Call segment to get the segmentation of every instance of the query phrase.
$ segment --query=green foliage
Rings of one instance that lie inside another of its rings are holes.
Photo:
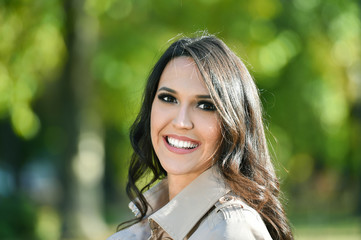
[[[0,196],[0,211],[1,215],[0,222],[0,238],[5,240],[20,239],[26,239],[33,240],[37,239],[35,232],[36,220],[37,220],[36,209],[30,201],[26,197],[19,195],[15,195],[4,198]]]
[[[33,137],[39,130],[41,124],[37,116],[32,109],[31,104],[45,85],[47,80],[52,79],[64,60],[65,49],[65,45],[63,41],[61,29],[64,15],[59,1],[45,1],[39,0],[29,2],[30,1],[2,1],[0,4],[0,102],[0,117],[10,116],[11,121],[14,129],[18,135],[27,139]]]
[[[360,2],[355,0],[292,0],[288,1],[274,0],[196,0],[192,1],[178,0],[67,0],[24,0],[10,1],[0,1],[0,119],[11,122],[14,132],[32,146],[25,163],[38,155],[49,156],[49,151],[60,155],[66,147],[67,136],[74,136],[55,124],[61,121],[67,122],[71,117],[58,115],[64,102],[74,104],[75,112],[80,112],[78,100],[68,101],[72,93],[59,91],[58,98],[53,98],[54,86],[61,86],[67,79],[62,74],[67,71],[67,63],[73,63],[77,61],[71,53],[72,49],[68,40],[74,37],[72,30],[84,37],[89,31],[93,31],[97,45],[87,70],[94,82],[75,80],[69,84],[81,92],[84,87],[79,82],[92,84],[92,95],[89,99],[89,104],[99,114],[104,132],[106,159],[106,195],[114,205],[124,184],[131,149],[128,137],[128,130],[138,111],[146,78],[159,55],[167,46],[170,39],[204,30],[219,36],[245,61],[259,86],[265,111],[265,120],[277,170],[289,200],[289,213],[296,215],[302,213],[312,217],[318,211],[326,216],[337,205],[340,212],[355,213],[360,201],[361,175],[361,81],[361,35]],[[86,28],[83,19],[72,19],[70,3],[79,8],[94,24]],[[0,238],[4,231],[4,222],[0,222]],[[80,46],[76,46],[75,52],[88,51]],[[56,163],[62,165],[62,158]],[[0,160],[5,157],[0,153]]]

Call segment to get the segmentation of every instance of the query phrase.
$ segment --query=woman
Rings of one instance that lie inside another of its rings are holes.
[[[140,112],[131,129],[130,137],[134,152],[131,159],[127,187],[127,193],[131,200],[130,206],[137,218],[120,225],[120,231],[111,236],[108,240],[133,239],[208,239],[293,239],[289,225],[278,197],[279,193],[279,185],[269,155],[262,120],[261,106],[257,89],[247,69],[240,59],[220,40],[213,36],[204,36],[197,38],[183,38],[173,43],[160,58],[154,67],[148,79]],[[138,189],[136,183],[150,171],[152,178],[143,189]],[[151,188],[149,187],[159,180],[162,180]]]

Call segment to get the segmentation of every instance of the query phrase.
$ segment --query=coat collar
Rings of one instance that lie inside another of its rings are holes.
[[[154,186],[143,194],[149,205],[146,215],[146,218],[153,213],[157,211],[166,204],[167,204],[169,200],[168,184],[168,180],[165,178],[159,182]],[[140,212],[136,206],[133,201],[131,202],[130,202],[128,206],[133,213],[134,213],[136,217],[140,217]]]
[[[173,239],[178,240],[184,239],[187,235],[197,223],[221,197],[228,193],[230,190],[226,185],[218,170],[218,168],[214,166],[204,172],[178,194],[172,200],[167,203],[168,193],[168,184],[166,178],[144,194],[154,213],[149,216],[149,219],[154,221],[172,237]]]

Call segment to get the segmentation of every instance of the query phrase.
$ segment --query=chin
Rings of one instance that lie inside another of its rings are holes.
[[[172,162],[161,162],[161,164],[164,169],[167,173],[167,175],[187,175],[194,174],[199,175],[208,168],[205,166],[199,166],[192,164],[188,165],[184,162],[181,162],[177,161],[176,163]]]
[[[177,163],[171,162],[160,162],[162,166],[167,173],[169,176],[169,174],[176,175],[182,175],[187,174],[193,171],[194,170],[194,166],[185,166],[185,164],[180,162],[175,162]]]

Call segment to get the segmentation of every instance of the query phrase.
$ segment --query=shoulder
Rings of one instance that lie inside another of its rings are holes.
[[[145,240],[149,238],[150,234],[150,229],[147,220],[144,220],[131,226],[127,228],[115,233],[108,238],[106,239],[109,240]]]
[[[192,239],[215,239],[238,240],[270,240],[272,239],[263,221],[258,212],[249,206],[240,198],[231,194],[227,194],[218,200],[213,209],[202,222],[197,230],[194,234],[195,238],[189,238]]]

